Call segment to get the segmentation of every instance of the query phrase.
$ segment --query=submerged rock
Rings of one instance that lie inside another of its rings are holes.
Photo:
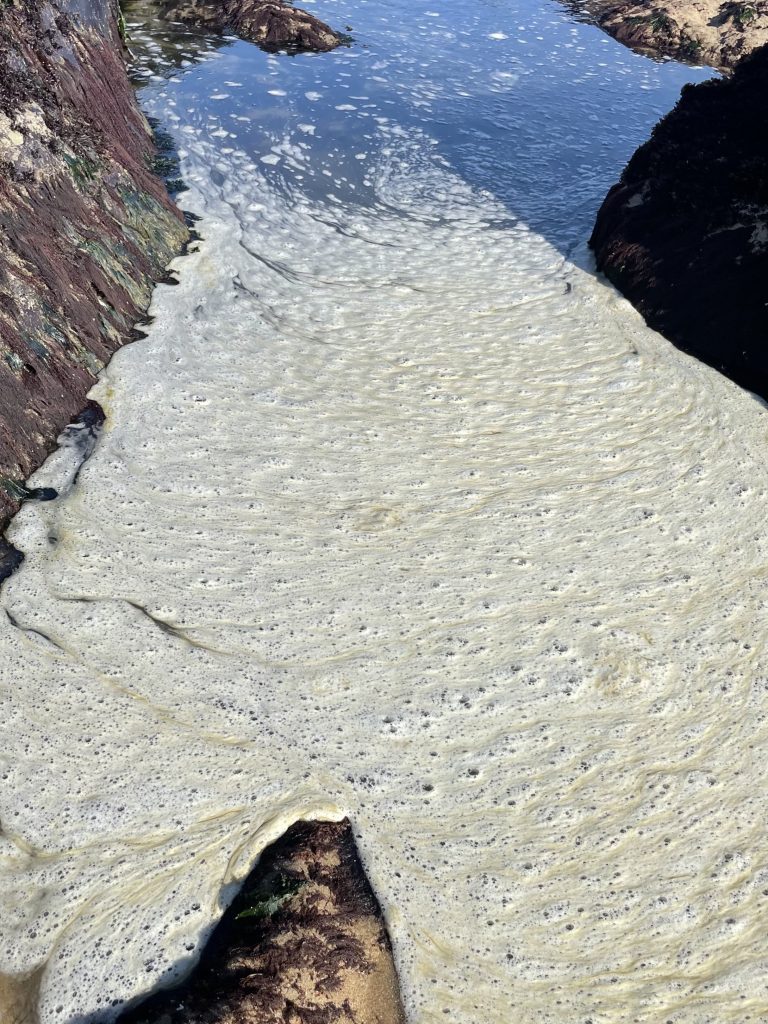
[[[133,324],[149,303],[153,286],[189,233],[151,166],[154,150],[150,129],[139,110],[123,62],[116,4],[109,0],[14,0],[0,4],[0,365],[0,526],[18,508],[18,486],[46,457],[63,427],[80,411],[97,374],[115,350],[129,340]]]
[[[224,31],[228,29],[270,51],[285,50],[290,52],[313,51],[322,52],[331,50],[342,44],[344,38],[313,15],[280,0],[166,0],[163,13],[169,19],[189,22],[214,31]]]
[[[636,152],[619,181],[609,192],[599,212],[590,243],[596,255],[597,266],[640,311],[649,324],[681,348],[718,369],[743,386],[768,398],[768,104],[768,47],[764,47],[740,64],[732,78],[685,87],[676,108],[655,127],[650,140]]]
[[[688,63],[713,66],[724,70],[732,68],[745,55],[768,42],[768,0],[679,0],[675,4],[665,0],[565,0],[567,6],[579,17],[595,23],[624,44],[643,53],[673,58]]]
[[[405,1024],[392,954],[381,912],[358,857],[349,821],[337,823],[301,822],[291,828],[279,842],[267,850],[213,934],[195,971],[181,987],[160,993],[119,1019],[124,1024]]]

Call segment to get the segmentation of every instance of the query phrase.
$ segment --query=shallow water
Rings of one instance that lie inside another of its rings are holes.
[[[31,985],[0,978],[6,1005],[37,999],[40,1024],[112,1018],[123,1001],[188,969],[214,919],[263,846],[299,817],[350,815],[392,931],[410,1021],[721,1024],[763,1019],[767,1012],[764,939],[768,860],[764,846],[767,548],[764,526],[767,424],[762,404],[649,331],[629,306],[577,264],[598,202],[628,156],[695,71],[643,60],[550,6],[519,3],[411,5],[394,1],[316,7],[332,23],[354,26],[355,47],[322,57],[270,57],[241,42],[166,66],[171,43],[152,50],[133,27],[147,108],[175,133],[190,189],[182,204],[202,217],[200,249],[179,263],[181,284],[158,289],[148,338],[117,354],[94,393],[109,415],[96,451],[78,473],[74,448],[56,454],[32,482],[61,489],[59,501],[23,508],[10,533],[28,559],[2,591],[0,684],[7,726],[2,763],[0,969],[9,977],[35,971]]]

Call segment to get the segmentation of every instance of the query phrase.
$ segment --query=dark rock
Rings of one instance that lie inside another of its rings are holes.
[[[84,406],[86,394],[112,353],[129,339],[132,326],[149,304],[153,285],[188,236],[186,226],[151,167],[154,150],[151,133],[138,108],[123,61],[114,0],[15,0],[0,4],[0,485],[0,528],[18,506],[11,484],[18,484],[45,460],[61,430]]]
[[[4,537],[0,537],[0,584],[12,575],[20,566],[23,562],[25,556],[8,541]]]
[[[768,101],[768,47],[763,47],[739,65],[732,78],[685,87],[676,108],[656,126],[649,141],[636,152],[619,181],[609,192],[599,212],[590,243],[596,255],[597,266],[639,310],[649,324],[681,348],[718,369],[742,385],[768,399]]]
[[[358,857],[349,821],[338,823],[302,822],[292,827],[280,841],[267,850],[209,940],[198,966],[182,986],[161,992],[120,1018],[119,1024],[405,1024],[389,941],[381,912]]]
[[[280,0],[166,0],[163,11],[166,18],[189,22],[213,31],[231,31],[271,52],[282,50],[290,52],[314,51],[319,52],[329,51],[344,43],[343,37],[313,15]]]

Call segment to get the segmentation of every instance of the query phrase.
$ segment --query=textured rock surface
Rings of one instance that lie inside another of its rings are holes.
[[[768,103],[768,46],[746,59],[731,78],[686,87],[676,108],[657,125],[649,141],[639,149],[601,206],[591,241],[599,267],[645,317],[649,324],[682,348],[719,369],[744,386],[768,398]]]
[[[150,131],[138,108],[124,67],[113,0],[8,0],[0,5],[0,526],[18,506],[18,483],[44,460],[60,431],[81,408],[100,368],[117,348],[129,339],[133,325],[150,301],[152,286],[187,237],[187,230],[151,166],[154,149]]]
[[[215,31],[230,30],[268,50],[309,51],[329,51],[343,43],[342,37],[313,15],[279,0],[171,0],[164,5],[164,13],[167,18],[193,23]]]
[[[391,949],[379,907],[358,858],[350,824],[344,823],[299,823],[267,851],[215,931],[196,970],[182,987],[157,995],[120,1019],[124,1024],[404,1024]]]
[[[743,56],[768,42],[768,0],[650,0],[566,0],[566,5],[581,18],[594,22],[621,42],[637,50],[654,55],[671,57],[688,63],[710,65],[724,70],[732,68]]]

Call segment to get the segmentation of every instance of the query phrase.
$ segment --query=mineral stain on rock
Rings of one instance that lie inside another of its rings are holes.
[[[215,930],[195,971],[182,986],[157,994],[119,1019],[121,1024],[405,1024],[390,944],[379,906],[359,860],[350,823],[346,820],[338,823],[299,822],[267,850]]]

